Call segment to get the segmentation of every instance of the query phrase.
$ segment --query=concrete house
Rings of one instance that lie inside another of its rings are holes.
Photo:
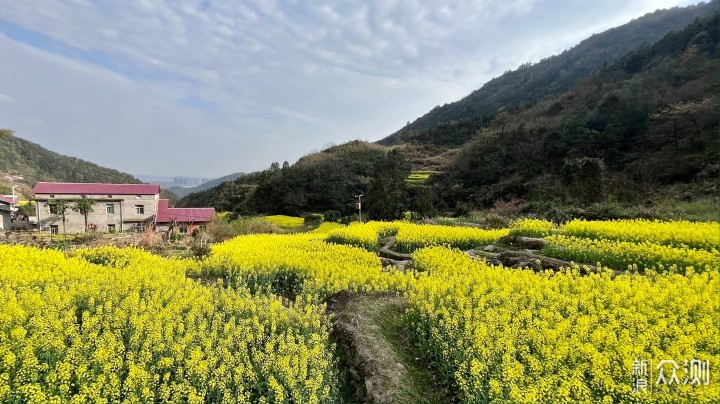
[[[0,195],[0,230],[8,230],[12,228],[11,212],[11,208],[13,203],[13,199],[6,197]]]
[[[169,208],[169,200],[160,198],[160,186],[156,184],[109,184],[87,183],[56,183],[40,182],[33,189],[35,196],[38,228],[44,231],[62,232],[62,218],[50,201],[55,200],[67,200],[70,205],[83,197],[94,200],[93,212],[88,215],[88,230],[102,232],[129,231],[139,231],[149,227],[154,228],[158,227],[167,229],[173,223],[176,232],[188,233],[214,219],[215,212],[213,208]],[[68,209],[65,226],[68,233],[77,233],[84,232],[84,218],[82,214]]]
[[[54,200],[66,200],[71,205],[76,201],[84,196],[95,201],[92,212],[88,215],[88,229],[102,232],[109,232],[134,230],[138,231],[148,225],[152,225],[157,212],[160,189],[159,185],[153,184],[108,184],[86,183],[52,183],[40,182],[33,189],[35,196],[38,227],[42,231],[61,232],[63,227],[62,218],[49,201]],[[66,213],[66,221],[65,225],[67,233],[79,233],[84,232],[84,216],[69,209]]]

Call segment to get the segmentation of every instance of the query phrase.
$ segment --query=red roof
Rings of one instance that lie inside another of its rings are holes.
[[[7,197],[0,195],[0,202],[2,203],[13,204],[14,202],[13,197]]]
[[[171,223],[173,220],[179,223],[194,223],[211,221],[215,215],[215,208],[169,208],[169,200],[165,199],[160,199],[158,202],[158,212],[156,218],[157,223]]]
[[[39,182],[32,191],[36,194],[70,194],[93,195],[150,195],[159,194],[160,190],[160,186],[156,184],[121,184],[87,183],[61,183]]]

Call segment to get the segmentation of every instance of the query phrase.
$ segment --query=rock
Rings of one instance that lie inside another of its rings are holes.
[[[527,237],[521,236],[510,236],[505,239],[509,244],[518,247],[528,249],[537,250],[541,250],[544,248],[546,243],[544,239],[540,238]]]
[[[379,253],[380,257],[397,260],[411,260],[412,258],[412,254],[405,254],[392,251],[386,246],[385,246],[380,249]]]
[[[476,255],[482,257],[492,259],[496,259],[501,255],[497,253],[496,253],[481,251],[476,251]]]
[[[491,244],[482,249],[483,251],[492,253],[498,251],[498,247],[494,245]]]

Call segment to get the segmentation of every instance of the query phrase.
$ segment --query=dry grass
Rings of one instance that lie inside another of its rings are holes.
[[[146,249],[151,250],[155,250],[160,248],[164,243],[162,235],[154,230],[150,226],[146,226],[144,230],[140,234],[140,238],[137,242],[137,246]]]

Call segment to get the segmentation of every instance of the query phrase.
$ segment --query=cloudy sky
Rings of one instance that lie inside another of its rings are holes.
[[[57,152],[78,157],[133,174],[219,176],[239,171],[252,171],[268,167],[272,161],[292,161],[331,142],[339,143],[354,139],[374,141],[384,137],[438,105],[457,100],[492,78],[527,61],[536,61],[570,47],[592,34],[616,26],[659,8],[691,4],[698,0],[478,0],[440,1],[366,0],[331,1],[265,0],[0,0],[0,127],[14,129],[17,135]]]

